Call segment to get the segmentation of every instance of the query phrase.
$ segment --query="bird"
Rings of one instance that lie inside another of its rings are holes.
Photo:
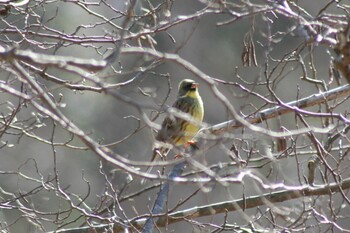
[[[158,156],[165,158],[170,149],[168,145],[178,147],[193,144],[192,140],[199,130],[203,121],[204,115],[204,107],[203,102],[198,90],[199,84],[190,79],[184,79],[179,84],[177,98],[172,107],[176,111],[183,114],[183,113],[187,114],[187,117],[180,117],[173,114],[168,115],[163,121],[160,129],[155,137],[156,141],[156,145],[153,151],[153,155],[151,161],[152,163]],[[152,168],[151,166],[146,173],[149,173]]]

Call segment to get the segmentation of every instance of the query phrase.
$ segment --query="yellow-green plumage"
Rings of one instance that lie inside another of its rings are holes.
[[[204,110],[203,103],[198,91],[198,84],[193,81],[194,80],[186,79],[179,83],[179,88],[177,100],[172,107],[176,109],[191,116],[192,122],[182,118],[171,116],[166,117],[163,122],[161,130],[157,133],[156,140],[161,142],[168,143],[176,146],[180,146],[190,141],[197,133],[201,126],[203,120],[204,114]]]
[[[156,136],[156,140],[163,143],[168,144],[175,146],[181,146],[187,143],[192,140],[197,133],[201,126],[203,120],[204,114],[204,110],[202,98],[200,96],[198,90],[198,84],[190,79],[185,79],[180,82],[179,87],[177,98],[174,104],[173,103],[173,108],[183,113],[187,113],[190,117],[192,121],[171,115],[166,117],[162,123],[162,127]],[[161,147],[157,148],[153,151],[152,162],[159,154],[162,156],[166,156],[168,151],[169,151],[169,147]],[[149,168],[147,172],[150,172],[151,168]]]
[[[172,107],[180,112],[188,114],[191,119],[191,122],[186,119],[172,115],[167,116],[163,121],[161,129],[156,136],[156,140],[163,143],[168,144],[175,146],[180,146],[185,144],[192,140],[199,130],[204,116],[204,110],[203,103],[198,91],[198,84],[190,79],[185,79],[180,82],[178,90],[178,95],[176,100]],[[160,156],[165,157],[169,151],[169,147],[161,147],[157,148],[153,151],[152,162],[160,153]],[[148,174],[152,168],[150,167],[147,172]],[[145,179],[140,182],[144,183]]]

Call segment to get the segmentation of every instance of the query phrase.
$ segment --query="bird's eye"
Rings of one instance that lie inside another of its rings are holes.
[[[190,83],[186,85],[186,89],[191,89],[192,87],[192,83]]]

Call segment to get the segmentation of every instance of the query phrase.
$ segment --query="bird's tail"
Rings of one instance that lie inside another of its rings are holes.
[[[170,149],[168,148],[161,147],[159,148],[154,148],[153,151],[152,157],[150,162],[154,162],[159,156],[162,160],[166,160],[167,155]],[[153,166],[151,166],[147,169],[146,173],[148,174],[152,172]],[[141,184],[145,184],[146,178],[144,178],[141,180]]]

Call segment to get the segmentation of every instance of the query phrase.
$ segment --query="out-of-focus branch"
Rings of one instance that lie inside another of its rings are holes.
[[[288,103],[278,103],[281,105],[261,111],[245,120],[252,124],[257,124],[280,115],[283,115],[288,113],[295,112],[295,111],[307,116],[322,117],[337,118],[345,123],[350,123],[350,121],[341,114],[333,113],[316,113],[304,110],[302,109],[324,103],[328,101],[343,97],[347,98],[350,94],[350,85],[344,85],[325,92],[320,93],[309,96],[296,101],[292,101]],[[238,122],[234,120],[230,120],[213,126],[207,129],[211,131],[214,134],[219,135],[224,132],[231,131],[238,128],[244,126]],[[290,136],[290,134],[284,135],[286,133],[281,133],[280,137]]]
[[[237,115],[237,119],[215,125],[209,128],[212,133],[218,135],[237,128],[248,125],[253,129],[258,128],[257,132],[266,133],[275,137],[284,137],[292,135],[294,132],[272,132],[253,125],[260,123],[265,120],[284,114],[295,111],[307,115],[318,117],[335,117],[347,123],[349,122],[343,115],[332,113],[315,113],[306,111],[302,109],[308,107],[328,101],[333,100],[341,96],[347,96],[350,92],[350,87],[346,85],[326,92],[317,94],[295,101],[288,103],[279,102],[279,106],[258,112],[255,116],[245,119]],[[220,93],[216,86],[216,82],[221,80],[211,78],[187,61],[176,54],[162,53],[149,49],[131,47],[122,49],[122,53],[143,54],[147,54],[155,57],[161,59],[172,61],[180,65],[198,77],[207,82],[215,93],[220,95],[220,99],[226,103],[227,99],[222,95]],[[37,62],[41,64],[50,64],[51,58],[28,52],[18,52],[19,56],[18,59],[23,59],[28,61]],[[324,129],[307,128],[296,130],[295,134],[299,134],[311,131],[322,132],[328,132],[330,129]],[[94,142],[96,145],[92,147],[92,144],[88,143],[94,151],[105,159],[110,160],[107,155],[102,155],[101,146]],[[68,118],[62,121],[62,114],[60,114],[61,117],[56,117],[56,121],[61,122],[63,127],[72,126],[74,125],[72,123],[68,123]],[[120,156],[116,156],[125,164],[142,165],[148,165],[150,164],[134,163]],[[2,52],[3,59],[14,59],[11,54],[16,54],[16,49],[12,53],[8,52]],[[75,128],[67,127],[68,131],[79,137],[84,134],[82,132],[78,133]],[[106,93],[121,99],[121,96],[117,93],[106,89]],[[53,102],[47,106],[50,107],[52,112],[57,112],[57,108]],[[122,99],[126,102],[139,106],[139,104],[129,98],[130,99]],[[86,64],[77,62],[73,59],[69,64],[77,65],[81,67],[86,67],[79,65]],[[133,170],[132,173],[140,175],[147,175]],[[42,97],[46,95],[43,89],[40,93]],[[152,175],[148,178],[160,178],[160,177]],[[51,64],[57,65],[61,62],[56,61]],[[169,165],[169,162],[166,162],[158,165]],[[83,141],[92,141],[86,138],[86,134]],[[25,75],[26,71],[22,70],[22,75]],[[188,180],[184,179],[179,181],[187,182]],[[49,61],[43,61],[46,57]],[[29,76],[26,80],[32,80]],[[45,100],[50,101],[49,96]],[[44,111],[40,105],[41,111]],[[166,177],[162,177],[162,179],[167,179]],[[52,113],[51,117],[55,117]],[[245,124],[241,124],[243,120]]]
[[[252,208],[270,203],[277,203],[294,199],[301,198],[299,197],[316,196],[329,195],[335,192],[347,189],[350,189],[350,179],[348,178],[339,183],[334,183],[312,187],[307,185],[303,186],[284,186],[285,190],[281,191],[272,192],[256,196],[235,200],[196,207],[160,216],[159,220],[155,223],[159,227],[163,227],[168,224],[176,223],[185,219],[202,217],[217,214],[224,213],[227,211],[236,211],[242,209],[247,209]],[[108,229],[113,229],[113,232],[122,232],[125,230],[122,226],[116,225],[112,227],[111,225],[100,225],[92,228],[88,227],[60,230],[55,232],[66,233],[77,233],[104,232]],[[145,219],[142,219],[129,222],[136,228],[140,229],[146,221]]]
[[[158,215],[164,211],[165,202],[166,202],[169,190],[170,185],[170,181],[166,181],[163,185],[162,183],[161,189],[157,196],[156,200],[151,211],[151,215]],[[181,175],[183,171],[186,164],[186,162],[182,162],[182,163],[177,164],[172,170],[169,175],[169,179],[173,179]],[[153,232],[154,226],[154,222],[157,221],[157,218],[153,218],[153,216],[150,216],[146,221],[141,232],[144,233],[149,233]]]
[[[21,50],[14,48],[6,50],[6,49],[0,46],[0,60],[6,60],[8,61],[14,59],[36,65],[51,66],[58,68],[62,68],[73,67],[82,69],[93,72],[99,71],[103,69],[107,66],[107,62],[103,60],[99,61],[94,59],[83,59],[74,57],[53,55],[49,55],[37,53],[31,51],[25,50]]]
[[[234,119],[230,121],[219,124],[212,127],[209,129],[215,134],[220,134],[224,132],[230,131],[238,127],[246,127],[256,132],[268,135],[272,137],[285,137],[305,133],[312,131],[322,133],[327,133],[331,128],[322,129],[313,127],[309,128],[299,129],[294,131],[282,132],[276,132],[271,130],[267,130],[254,125],[263,121],[277,116],[295,111],[309,116],[326,117],[338,118],[346,123],[350,123],[342,114],[330,113],[315,113],[303,110],[302,108],[310,107],[319,104],[327,102],[325,101],[333,100],[341,96],[347,96],[350,92],[350,87],[347,85],[336,88],[329,91],[311,95],[311,96],[288,103],[281,102],[277,103],[279,106],[260,112],[249,119],[245,119],[238,114],[230,102],[218,89],[215,81],[219,80],[211,77],[200,70],[189,62],[182,58],[177,54],[163,53],[151,49],[143,48],[130,47],[122,49],[122,53],[129,54],[143,54],[170,61],[175,63],[181,66],[188,71],[208,84],[216,97],[228,108]]]
[[[18,92],[12,92],[12,94],[18,94],[21,98],[26,99],[32,103],[33,107],[37,109],[41,113],[50,117],[58,124],[69,132],[78,137],[89,148],[97,154],[102,159],[122,169],[131,174],[139,175],[143,175],[148,178],[158,178],[158,176],[137,171],[138,170],[126,165],[128,160],[121,156],[117,156],[119,160],[114,157],[112,157],[112,153],[108,148],[102,147],[95,141],[85,133],[65,116],[57,107],[48,95],[40,86],[25,70],[17,61],[11,61],[14,68],[22,78],[28,82],[31,87],[36,93],[40,94],[41,100],[45,103],[45,107],[35,101],[35,99],[29,97]],[[167,179],[164,176],[163,179]]]

